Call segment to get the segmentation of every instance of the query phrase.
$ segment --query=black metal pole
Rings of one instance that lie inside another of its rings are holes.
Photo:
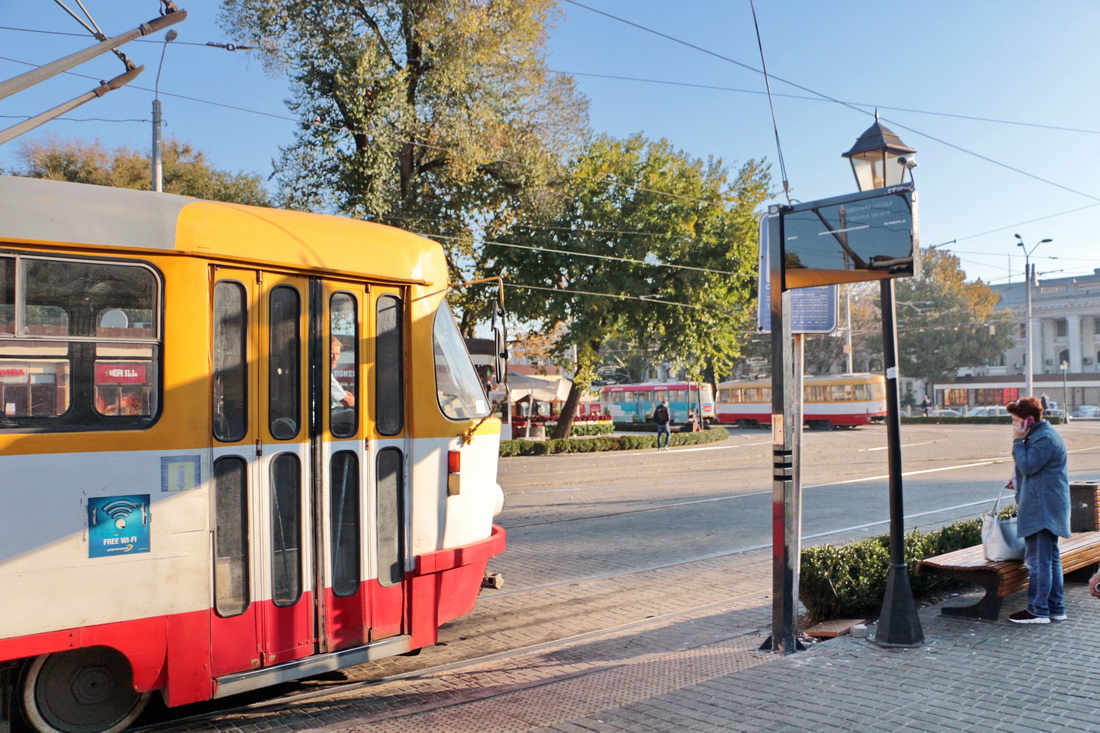
[[[889,479],[890,543],[890,565],[886,592],[881,611],[875,642],[881,646],[900,647],[919,646],[924,639],[908,575],[904,554],[904,522],[900,425],[900,405],[898,383],[894,279],[882,279],[881,284],[881,305],[883,328],[884,362],[886,382]]]
[[[781,654],[789,654],[799,649],[797,640],[798,566],[800,555],[801,511],[798,487],[798,438],[802,423],[796,419],[795,404],[802,395],[795,396],[793,380],[795,365],[791,319],[790,294],[784,286],[783,229],[782,217],[777,217],[778,231],[769,229],[769,276],[772,347],[772,422],[773,468],[772,522],[773,594],[772,634],[762,648]]]

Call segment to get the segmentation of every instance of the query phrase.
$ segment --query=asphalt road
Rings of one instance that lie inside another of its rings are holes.
[[[498,478],[506,494],[506,508],[498,520],[509,532],[509,551],[493,563],[493,570],[504,573],[510,589],[536,587],[545,584],[768,546],[771,540],[771,442],[767,430],[730,430],[731,439],[723,443],[675,449],[511,458],[502,460]],[[1012,471],[1008,425],[940,425],[902,427],[904,510],[907,528],[931,529],[960,519],[977,517],[991,502]],[[805,543],[836,542],[888,532],[888,472],[885,427],[873,426],[854,430],[806,431],[802,437],[803,535]],[[1070,452],[1071,480],[1100,480],[1100,422],[1076,422],[1059,428]]]

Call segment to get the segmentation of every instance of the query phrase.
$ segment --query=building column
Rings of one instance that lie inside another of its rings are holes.
[[[1048,346],[1048,341],[1052,341],[1051,335],[1052,329],[1048,328],[1048,322],[1039,318],[1034,318],[1035,332],[1032,345],[1034,350],[1033,357],[1034,370],[1033,374],[1043,374],[1045,369],[1049,369],[1049,366],[1045,363],[1046,355],[1052,350]]]
[[[1082,346],[1081,317],[1078,315],[1067,315],[1067,330],[1069,357],[1069,367],[1068,371],[1071,373],[1078,373],[1082,372]]]

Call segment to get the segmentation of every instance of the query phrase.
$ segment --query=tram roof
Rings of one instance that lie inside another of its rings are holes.
[[[0,242],[75,245],[85,247],[172,252],[253,265],[273,265],[324,272],[366,275],[393,281],[425,284],[446,282],[446,267],[440,245],[421,236],[389,226],[342,217],[203,200],[178,195],[0,175]]]

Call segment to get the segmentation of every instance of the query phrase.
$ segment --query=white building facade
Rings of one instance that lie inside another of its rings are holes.
[[[959,378],[953,382],[934,385],[936,405],[955,408],[983,406],[1024,396],[1027,371],[1032,364],[1035,394],[1046,393],[1050,399],[1067,403],[1071,412],[1081,405],[1100,404],[1100,268],[1090,275],[1040,280],[1031,285],[1033,337],[1031,359],[1027,353],[1027,282],[990,286],[1000,297],[997,309],[1010,308],[1016,324],[1014,344],[997,363],[960,370]]]

